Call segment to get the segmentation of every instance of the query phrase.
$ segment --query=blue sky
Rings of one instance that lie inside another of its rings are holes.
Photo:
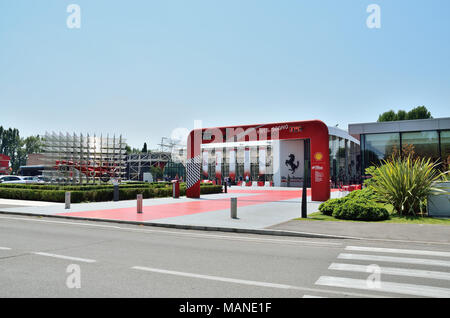
[[[23,136],[51,131],[123,134],[132,147],[141,147],[145,140],[152,148],[177,127],[192,128],[194,119],[202,119],[204,127],[299,120],[320,119],[328,124],[346,128],[348,123],[377,121],[378,114],[390,109],[407,109],[425,104],[435,117],[448,117],[450,96],[450,0],[413,1],[399,0],[318,0],[314,1],[290,0],[132,0],[128,1],[78,0],[0,0],[0,125],[19,128]],[[381,6],[381,29],[370,29],[366,27],[367,6],[373,3]],[[73,2],[81,7],[81,29],[68,29],[66,7]]]

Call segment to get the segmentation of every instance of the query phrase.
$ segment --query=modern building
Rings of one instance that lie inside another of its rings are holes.
[[[364,175],[367,167],[377,164],[395,154],[402,155],[410,155],[421,157],[428,157],[435,161],[439,160],[442,164],[443,169],[449,170],[450,160],[450,117],[443,118],[386,122],[350,124],[348,127],[349,134],[360,141],[361,161],[361,174]]]
[[[226,178],[230,178],[232,182],[247,181],[254,181],[264,184],[269,181],[273,186],[290,187],[301,187],[305,179],[308,188],[311,184],[310,173],[312,167],[308,166],[306,179],[304,175],[304,165],[306,161],[311,162],[309,139],[286,139],[282,140],[263,140],[215,143],[205,143],[201,145],[201,179],[215,181],[219,183]],[[360,156],[359,141],[344,130],[333,127],[328,127],[330,155],[330,177],[332,187],[338,184],[350,184],[360,182]],[[291,125],[281,123],[280,127],[285,130],[292,129]],[[181,157],[186,157],[185,152]]]

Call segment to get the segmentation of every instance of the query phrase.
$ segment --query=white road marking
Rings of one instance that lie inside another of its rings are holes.
[[[289,290],[290,289],[294,290],[305,291],[313,293],[323,293],[343,295],[359,297],[367,297],[372,298],[377,297],[384,297],[382,296],[350,292],[337,291],[294,286],[283,284],[272,283],[255,281],[238,279],[223,277],[191,273],[175,271],[154,268],[139,266],[134,266],[130,268],[132,269],[146,271],[155,273],[185,277],[202,279],[232,283],[255,286],[261,287],[265,287],[281,289]]]
[[[36,252],[32,254],[34,254],[44,256],[57,258],[70,260],[75,261],[90,263],[92,263],[96,262],[96,260],[88,259],[81,258],[68,256],[55,254],[40,252]]]
[[[318,296],[308,295],[304,295],[303,298],[323,298],[325,297]]]
[[[11,248],[7,247],[0,247],[0,250],[11,250]]]
[[[432,259],[406,258],[402,257],[398,257],[384,256],[376,255],[354,254],[350,254],[342,253],[338,255],[338,259],[359,260],[369,261],[382,262],[404,263],[415,264],[434,266],[439,266],[450,267],[450,261],[447,261]]]
[[[362,251],[371,252],[390,253],[403,254],[420,255],[433,256],[446,257],[450,257],[450,252],[446,252],[426,250],[418,250],[404,249],[382,248],[373,247],[353,246],[348,246],[344,249],[351,251]]]
[[[381,285],[380,288],[370,288],[365,279],[357,279],[337,277],[321,276],[316,283],[317,285],[346,288],[368,290],[382,292],[410,295],[426,297],[445,298],[450,297],[450,289],[445,288],[420,285],[398,283],[381,281]]]
[[[425,270],[407,269],[403,268],[381,267],[380,266],[381,274],[402,276],[415,277],[444,280],[450,280],[450,273],[446,272],[431,271]],[[371,266],[362,265],[348,264],[336,263],[332,263],[328,269],[333,270],[368,273]]]
[[[133,269],[153,272],[172,275],[196,278],[211,280],[233,283],[249,285],[264,287],[268,287],[282,289],[296,289],[296,287],[288,285],[282,284],[271,283],[254,281],[238,279],[229,278],[214,276],[198,274],[182,272],[166,270],[139,266],[134,266]]]
[[[74,225],[92,227],[130,231],[146,233],[168,234],[178,236],[184,236],[197,238],[207,238],[231,240],[246,241],[250,241],[258,243],[262,243],[267,242],[267,243],[290,244],[307,245],[309,244],[315,246],[342,246],[342,243],[325,242],[302,240],[268,239],[238,236],[232,236],[208,234],[194,233],[187,233],[165,230],[136,229],[127,227],[114,226],[110,225],[97,224],[74,222],[44,220],[14,217],[4,217],[0,216],[0,219],[10,219],[15,220],[37,222],[57,224]]]

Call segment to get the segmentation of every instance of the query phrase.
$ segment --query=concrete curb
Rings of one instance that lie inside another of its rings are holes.
[[[7,211],[0,211],[0,214],[24,216],[43,217],[76,220],[90,221],[108,223],[136,225],[154,227],[170,228],[187,230],[210,231],[233,233],[251,234],[275,236],[296,237],[326,239],[337,239],[341,240],[345,239],[358,240],[386,242],[406,243],[427,244],[450,245],[450,242],[428,241],[418,241],[394,239],[369,238],[348,236],[324,234],[318,233],[300,232],[280,230],[264,229],[255,229],[235,228],[187,225],[160,223],[156,223],[132,221],[79,217],[73,217],[64,215],[39,214]]]
[[[218,227],[194,225],[185,225],[175,224],[129,221],[108,219],[104,219],[81,217],[73,217],[65,215],[40,214],[4,211],[0,211],[0,214],[24,216],[43,217],[47,217],[63,219],[77,220],[124,224],[169,228],[189,230],[210,231],[252,234],[264,235],[296,237],[315,238],[338,239],[359,239],[343,236],[302,232],[277,230],[255,229],[236,228]]]

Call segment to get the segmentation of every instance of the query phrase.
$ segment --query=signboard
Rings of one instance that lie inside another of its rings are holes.
[[[290,186],[291,187],[303,187],[304,163],[304,140],[281,140],[280,143],[280,160],[281,186],[284,187]]]

